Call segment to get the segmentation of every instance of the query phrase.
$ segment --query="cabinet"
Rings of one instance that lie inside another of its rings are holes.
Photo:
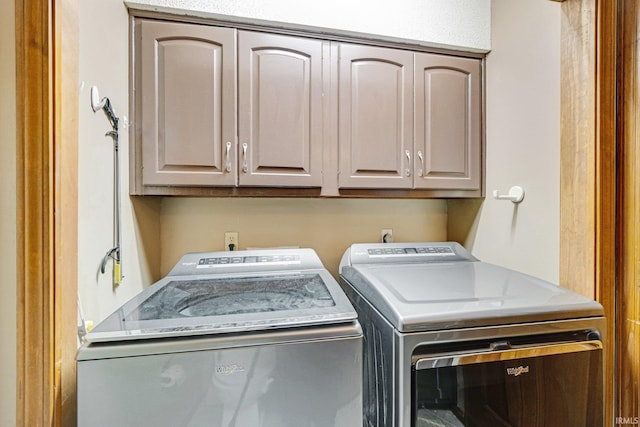
[[[295,37],[188,24],[141,20],[138,24],[139,85],[140,91],[137,121],[141,122],[138,166],[143,194],[154,193],[153,187],[170,186],[204,187],[213,186],[256,186],[321,187],[322,180],[322,41]]]
[[[131,167],[132,194],[183,194],[187,195],[228,194],[280,194],[273,191],[266,193],[256,188],[292,188],[291,195],[372,195],[380,194],[416,197],[482,195],[482,129],[481,60],[392,48],[257,31],[250,27],[243,29],[135,18],[133,29],[133,137]]]
[[[413,139],[413,56],[412,52],[377,47],[342,44],[339,47],[339,134],[339,187],[344,188],[408,188],[412,187],[411,162]]]
[[[323,42],[311,39],[244,31],[239,31],[239,127],[238,131],[240,156],[239,184],[249,186],[320,187],[322,183],[323,105],[323,71],[322,62]]]
[[[145,186],[233,186],[236,182],[235,171],[230,168],[236,161],[235,143],[236,139],[236,99],[235,95],[236,79],[236,30],[232,29],[165,22],[142,20],[137,22],[136,59],[139,68],[136,73],[135,154],[136,182]]]
[[[481,111],[480,60],[430,54],[416,53],[414,67],[415,88],[414,155],[414,187],[420,189],[472,190],[481,188]]]
[[[339,184],[341,188],[372,188],[472,190],[481,188],[481,125],[480,60],[373,47],[341,44],[339,56],[339,131],[340,169]]]

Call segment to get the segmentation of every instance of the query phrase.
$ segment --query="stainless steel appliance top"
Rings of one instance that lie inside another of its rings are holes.
[[[184,255],[168,275],[133,298],[95,327],[86,337],[89,342],[109,342],[150,338],[228,333],[325,324],[355,321],[357,314],[335,280],[326,270],[312,249],[271,249],[227,252],[191,253]]]
[[[340,276],[377,309],[398,331],[409,332],[510,324],[535,321],[542,321],[603,316],[603,309],[597,302],[563,288],[522,273],[479,261],[457,243],[449,242],[425,243],[354,244],[345,252],[340,265]]]

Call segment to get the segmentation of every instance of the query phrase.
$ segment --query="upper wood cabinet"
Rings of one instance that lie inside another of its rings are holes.
[[[469,190],[481,189],[481,121],[480,60],[392,49],[342,44],[339,50],[339,139],[340,167],[339,186],[343,188],[373,188]]]
[[[297,186],[320,187],[322,183],[322,167],[323,71],[322,62],[323,42],[318,40],[245,31],[240,31],[238,55],[239,73],[239,139],[240,163],[239,184],[250,186]]]
[[[290,195],[321,195],[326,196],[383,194],[415,197],[482,196],[482,125],[481,60],[406,50],[232,28],[135,18],[133,28],[133,117],[131,153],[131,193],[152,195],[273,194],[257,188],[291,188]]]
[[[480,60],[430,54],[416,53],[414,69],[415,87],[414,155],[415,163],[415,188],[430,189],[447,189],[466,190],[479,189],[481,185],[481,120]]]
[[[146,194],[162,193],[162,187],[262,186],[317,187],[322,186],[322,45],[322,41],[286,36],[180,23],[140,20],[137,24],[137,63],[140,71],[135,81],[140,89],[136,96],[136,156],[134,176],[135,192]]]
[[[235,185],[236,177],[230,166],[236,162],[235,146],[236,136],[236,99],[235,94],[236,76],[236,29],[176,23],[141,20],[137,22],[137,45],[136,105],[136,163],[138,182],[146,186],[182,186]]]
[[[411,188],[413,179],[411,174],[413,145],[413,54],[407,51],[358,45],[342,44],[339,47],[339,113],[339,186],[346,188]]]

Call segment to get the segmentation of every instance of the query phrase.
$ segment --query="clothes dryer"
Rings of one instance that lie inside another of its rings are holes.
[[[432,243],[353,244],[345,253],[340,264],[340,283],[355,307],[364,331],[364,417],[366,427],[478,426],[483,427],[603,426],[603,369],[605,322],[601,305],[585,297],[539,279],[515,271],[479,261],[460,245],[452,242]]]

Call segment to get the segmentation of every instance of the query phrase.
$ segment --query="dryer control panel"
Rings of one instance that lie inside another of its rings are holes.
[[[383,263],[410,263],[414,262],[425,263],[433,262],[474,261],[478,261],[466,249],[456,242],[425,242],[423,243],[389,243],[355,244],[351,246],[344,256],[341,263],[341,267],[348,265]]]
[[[369,256],[381,256],[414,255],[431,255],[454,256],[455,254],[451,247],[443,246],[434,246],[432,247],[409,247],[387,248],[372,248],[367,250]]]

